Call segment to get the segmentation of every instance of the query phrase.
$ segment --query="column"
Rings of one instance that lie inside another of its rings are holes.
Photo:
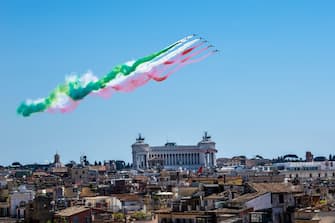
[[[180,153],[178,153],[178,159],[177,161],[178,167],[182,161],[182,154]]]
[[[173,160],[173,165],[176,165],[176,154],[174,153],[172,158]]]
[[[186,153],[185,156],[186,156],[186,160],[185,164],[188,165],[189,164],[189,160],[188,153]]]
[[[167,165],[170,165],[170,154],[168,152],[167,157]]]
[[[173,153],[171,153],[171,165],[173,165]]]
[[[190,153],[190,165],[193,165],[193,153]]]
[[[210,153],[208,151],[207,156],[207,166],[210,167]]]
[[[193,153],[193,164],[197,164],[196,159],[196,153]]]
[[[166,165],[167,163],[166,155],[167,154],[163,153],[163,165]]]
[[[172,154],[170,152],[169,157],[169,165],[172,165]]]
[[[206,161],[205,164],[206,162],[206,167],[209,167],[209,153],[206,152],[205,155]]]
[[[189,154],[187,153],[184,155],[186,156],[186,160],[185,164],[188,165],[189,163]]]
[[[192,165],[196,164],[195,163],[195,159],[194,161],[195,157],[194,153],[192,153]]]
[[[193,154],[190,153],[188,154],[189,158],[189,165],[193,164],[192,163],[192,159],[191,155]]]

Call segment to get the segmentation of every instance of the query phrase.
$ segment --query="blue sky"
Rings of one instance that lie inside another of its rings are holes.
[[[150,145],[162,145],[168,140],[183,144],[196,144],[206,129],[217,143],[218,157],[238,155],[252,156],[259,154],[269,158],[292,152],[302,157],[307,149],[318,155],[327,155],[335,150],[335,108],[334,101],[335,67],[334,63],[335,53],[335,3],[331,1],[166,1],[38,1],[0,1],[0,53],[2,86],[0,90],[1,109],[0,132],[0,164],[7,165],[14,161],[29,163],[50,161],[57,150],[63,162],[78,161],[81,154],[86,154],[90,160],[120,159],[131,161],[131,145],[140,131]],[[44,112],[27,118],[18,117],[15,111],[20,102],[28,98],[33,99],[46,96],[57,84],[63,82],[65,76],[73,72],[81,74],[91,69],[99,78],[107,73],[114,65],[149,54],[191,33],[197,33],[206,38],[222,52],[201,62],[184,68],[162,83],[151,83],[131,93],[119,93],[107,100],[88,96],[73,113],[52,115]]]

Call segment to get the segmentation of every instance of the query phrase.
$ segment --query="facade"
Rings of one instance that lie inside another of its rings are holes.
[[[311,162],[295,162],[275,163],[273,166],[277,169],[283,174],[284,174],[286,179],[294,179],[292,178],[301,179],[305,179],[309,180],[316,179],[334,179],[335,177],[335,161],[313,161]]]
[[[102,208],[113,212],[117,212],[121,210],[122,209],[122,205],[120,200],[115,197],[107,196],[97,196],[95,197],[85,197],[84,199],[86,208],[87,207],[98,208]]]
[[[34,200],[30,202],[27,204],[26,209],[25,222],[52,222],[53,216],[53,211],[49,211],[53,209],[53,201],[52,197],[51,197],[44,195],[37,195]]]
[[[88,223],[92,222],[91,215],[91,209],[83,206],[73,206],[62,210],[55,213],[54,220],[55,223],[62,223],[66,222],[71,223]]]
[[[31,190],[29,190],[23,185],[21,185],[18,189],[17,191],[13,191],[10,195],[10,214],[12,217],[23,218],[25,215],[25,209],[27,203],[33,200],[34,200],[35,194],[35,192]]]
[[[0,218],[3,217],[8,217],[9,215],[10,206],[9,199],[9,190],[4,188],[0,188]]]
[[[180,168],[194,170],[200,167],[206,167],[211,168],[216,165],[216,155],[217,151],[215,147],[215,142],[212,141],[210,136],[208,136],[206,132],[201,141],[196,145],[178,145],[175,143],[168,142],[163,146],[151,146],[143,141],[146,140],[139,135],[135,142],[132,146],[133,166],[134,169],[147,169],[159,166],[159,167],[167,169],[171,169],[175,170]]]
[[[83,184],[87,184],[88,183],[89,175],[89,169],[90,168],[81,166],[77,166],[72,168],[71,169],[70,173],[72,182],[79,185]]]

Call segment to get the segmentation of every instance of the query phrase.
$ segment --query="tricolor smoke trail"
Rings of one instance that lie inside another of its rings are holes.
[[[61,112],[63,113],[71,111],[76,108],[80,101],[90,94],[104,97],[108,97],[115,92],[129,92],[145,84],[151,80],[160,82],[165,80],[172,74],[184,66],[193,63],[199,62],[218,51],[212,49],[212,45],[208,45],[206,41],[195,35],[191,35],[182,39],[159,51],[142,58],[119,65],[115,66],[112,70],[100,79],[89,72],[80,77],[73,75],[66,78],[65,83],[58,86],[46,97],[35,100],[27,100],[21,104],[17,109],[17,113],[25,117],[29,116],[33,113],[40,112]]]

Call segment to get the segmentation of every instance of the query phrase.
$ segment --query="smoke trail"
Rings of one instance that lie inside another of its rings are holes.
[[[80,77],[73,75],[66,77],[65,83],[58,86],[46,97],[35,100],[29,100],[22,102],[17,109],[17,113],[25,117],[29,116],[33,113],[47,111],[52,113],[57,112],[68,112],[74,110],[78,105],[80,100],[91,94],[105,97],[109,97],[112,93],[117,91],[128,92],[133,90],[145,84],[152,79],[156,81],[160,81],[164,80],[179,69],[187,64],[198,62],[212,54],[210,52],[196,59],[196,56],[207,51],[209,46],[201,48],[205,41],[199,41],[202,40],[194,35],[190,35],[159,51],[142,58],[119,65],[115,66],[111,71],[101,78],[94,76],[92,72],[88,72]],[[167,74],[163,74],[167,71]]]

